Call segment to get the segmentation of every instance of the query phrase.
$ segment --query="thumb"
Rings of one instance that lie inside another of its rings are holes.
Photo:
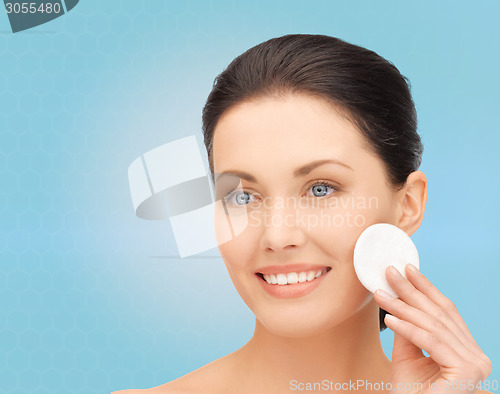
[[[425,357],[421,349],[415,345],[410,341],[401,335],[394,332],[394,342],[392,354],[392,362],[395,364],[405,361],[410,360],[414,360]]]

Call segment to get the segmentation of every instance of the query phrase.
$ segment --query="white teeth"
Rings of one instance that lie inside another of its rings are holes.
[[[298,277],[298,282],[301,283],[306,281],[307,277],[307,276],[306,272],[300,272],[299,276]]]
[[[266,282],[270,284],[275,284],[282,285],[291,284],[302,283],[306,281],[311,281],[320,276],[324,275],[327,271],[327,269],[316,271],[304,271],[299,273],[295,272],[286,273],[270,274],[264,274],[263,277]]]
[[[282,273],[280,273],[276,275],[277,279],[277,284],[279,285],[283,285],[287,284],[287,275]]]
[[[292,272],[287,274],[287,280],[288,284],[293,284],[298,283],[298,274],[296,272]]]

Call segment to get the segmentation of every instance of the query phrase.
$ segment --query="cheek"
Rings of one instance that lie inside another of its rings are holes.
[[[254,227],[249,226],[248,221],[239,217],[218,215],[215,221],[215,233],[219,251],[227,267],[232,278],[237,275],[240,270],[247,269],[253,265],[257,266],[259,262],[255,262],[255,255],[258,249],[258,238]]]
[[[355,242],[361,233],[373,219],[376,213],[354,207],[349,207],[341,206],[339,202],[330,202],[329,208],[316,210],[310,210],[307,212],[306,229],[309,237],[323,249],[329,251],[329,254],[335,255],[339,257],[349,257],[353,251]]]
[[[352,247],[363,230],[373,224],[381,222],[391,222],[394,215],[395,209],[394,201],[391,196],[380,192],[370,192],[367,190],[362,190],[355,193],[347,193],[343,194],[337,198],[333,198],[325,204],[325,208],[312,213],[320,217],[319,226],[323,231],[328,231],[332,233],[338,233],[337,236],[343,241],[351,241]],[[365,185],[366,189],[370,189],[369,185]],[[376,186],[370,188],[376,191]]]
[[[353,260],[354,248],[357,240],[363,231],[368,227],[373,224],[381,222],[391,222],[392,212],[390,204],[386,200],[383,205],[380,198],[371,198],[367,195],[352,200],[340,199],[330,202],[327,209],[308,210],[307,214],[308,218],[308,225],[303,229],[308,233],[308,238],[337,263],[341,266],[346,267],[348,271],[354,275],[354,279],[357,279],[354,273]]]
[[[253,293],[251,284],[258,284],[254,275],[254,270],[258,265],[257,256],[258,244],[258,240],[248,228],[242,233],[224,244],[218,246],[219,251],[227,269],[229,275],[234,287],[242,299],[252,311],[255,308],[252,293]]]
[[[357,240],[365,228],[369,226],[376,215],[375,211],[369,214],[365,211],[355,210],[331,209],[329,213],[330,217],[345,218],[343,223],[338,219],[338,225],[331,226],[325,225],[310,229],[309,237],[329,260],[333,267],[332,276],[329,280],[330,285],[324,288],[326,298],[334,300],[336,302],[326,302],[316,308],[331,316],[325,318],[335,322],[338,316],[346,317],[360,310],[372,299],[371,293],[361,284],[354,269],[353,261],[354,247]],[[357,215],[361,216],[356,225],[353,220]],[[352,219],[349,223],[348,218]]]

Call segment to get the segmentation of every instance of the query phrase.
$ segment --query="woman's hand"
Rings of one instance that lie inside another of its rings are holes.
[[[386,277],[393,290],[398,294],[399,298],[384,298],[379,289],[375,293],[375,300],[379,306],[397,318],[387,315],[384,320],[388,328],[394,331],[395,336],[392,357],[392,393],[416,393],[479,393],[479,384],[489,376],[492,370],[492,363],[476,343],[454,304],[447,298],[421,273],[411,264],[406,265],[406,279],[395,269],[387,268]],[[431,357],[424,356],[422,349],[428,353]],[[416,385],[410,387],[404,383]]]

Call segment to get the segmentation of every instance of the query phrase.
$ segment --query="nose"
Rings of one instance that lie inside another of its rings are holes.
[[[266,204],[270,207],[264,210],[262,222],[263,230],[260,243],[262,248],[267,251],[283,252],[289,250],[297,249],[305,244],[307,237],[306,231],[301,227],[297,215],[301,215],[297,208],[284,206],[274,202],[271,204]]]

